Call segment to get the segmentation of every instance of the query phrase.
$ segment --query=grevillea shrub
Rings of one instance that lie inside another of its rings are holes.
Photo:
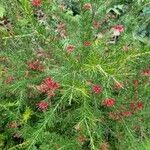
[[[150,97],[150,66],[149,27],[150,8],[148,0],[91,0],[76,0],[72,1],[66,0],[61,0],[57,1],[53,0],[1,0],[0,3],[0,150],[146,150],[150,149],[149,99]]]

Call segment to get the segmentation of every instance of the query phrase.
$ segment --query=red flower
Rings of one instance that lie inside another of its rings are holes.
[[[82,145],[83,143],[86,139],[87,138],[83,135],[80,135],[78,138],[78,140]]]
[[[97,29],[98,27],[99,29],[99,23],[96,21],[93,22],[93,27]]]
[[[99,85],[95,85],[92,87],[92,91],[97,94],[99,94],[102,90],[102,89]]]
[[[5,84],[11,84],[14,80],[15,78],[13,76],[9,76],[5,81]]]
[[[47,91],[47,95],[50,97],[54,97],[55,95],[54,91]]]
[[[139,128],[139,126],[138,125],[134,125],[133,128],[134,130],[138,130]]]
[[[143,103],[141,102],[137,102],[137,108],[138,110],[142,110],[143,108]]]
[[[84,4],[83,8],[87,10],[90,10],[92,7],[91,3],[87,3],[85,4]]]
[[[133,84],[136,88],[138,86],[139,82],[139,80],[133,80]]]
[[[84,46],[91,46],[91,42],[90,41],[86,41],[84,44]]]
[[[47,93],[48,96],[54,96],[55,94],[55,92],[54,94],[55,90],[59,88],[61,86],[56,82],[50,77],[49,77],[45,79],[44,79],[40,86],[37,88],[43,93]]]
[[[129,111],[127,111],[123,113],[123,116],[126,117],[131,116],[131,112]]]
[[[44,83],[41,83],[41,84],[38,89],[43,93],[45,93],[49,90],[48,86]]]
[[[43,71],[44,69],[42,65],[41,65],[39,60],[35,60],[37,61],[30,62],[28,65],[30,69],[39,71]]]
[[[72,45],[68,45],[66,48],[67,52],[70,53],[74,50],[74,46]]]
[[[35,6],[41,6],[41,1],[39,0],[32,0],[32,5]]]
[[[43,111],[48,109],[49,104],[47,103],[49,102],[42,101],[38,103],[37,102],[37,107],[41,110]]]
[[[9,122],[8,128],[17,128],[18,126],[16,122],[11,122],[10,124]]]
[[[139,109],[137,110],[142,110],[143,108],[143,102],[132,102],[130,105],[130,109],[132,110]]]
[[[149,76],[150,74],[150,70],[143,70],[142,74],[145,76]]]
[[[133,102],[131,103],[130,104],[130,108],[131,110],[135,110],[136,106],[134,102]]]
[[[107,99],[102,102],[102,105],[109,107],[113,106],[115,103],[115,99],[111,98]]]
[[[124,32],[124,29],[123,25],[117,25],[113,27],[113,28],[121,33],[122,32]]]
[[[108,143],[103,143],[100,145],[100,149],[98,150],[109,150],[109,146],[110,147]]]
[[[59,88],[60,87],[58,83],[53,80],[53,79],[49,77],[47,78],[42,82],[45,83],[50,90],[55,90]]]

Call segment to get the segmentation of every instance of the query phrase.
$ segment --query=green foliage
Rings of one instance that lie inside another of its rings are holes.
[[[5,139],[3,135],[1,133],[0,135],[0,148],[3,148],[4,146],[4,139]]]
[[[23,120],[22,121],[26,123],[27,123],[27,121],[31,118],[32,112],[32,110],[28,107],[24,110],[26,111],[22,114]]]
[[[107,13],[112,11],[117,15],[121,15],[121,12],[119,12],[123,10],[123,5],[116,5],[112,8],[109,8],[107,11]]]
[[[104,1],[100,0],[84,1],[86,0],[68,0],[64,1],[46,0],[41,1],[40,6],[33,6],[30,0],[9,0],[0,4],[0,18],[3,18],[0,24],[0,92],[0,149],[5,150],[108,150],[147,150],[149,147],[150,130],[149,117],[149,81],[150,68],[149,59],[150,55],[149,48],[149,8],[148,1],[122,0],[115,1],[111,0]],[[94,85],[98,85],[99,89],[94,89]],[[105,103],[106,100],[110,100],[110,102]],[[119,32],[117,28],[121,28]],[[112,105],[113,100],[116,100]]]
[[[0,18],[2,18],[3,17],[5,12],[5,8],[0,4]]]

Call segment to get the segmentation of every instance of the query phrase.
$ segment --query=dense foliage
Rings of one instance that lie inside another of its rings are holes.
[[[0,150],[148,150],[150,147],[149,101],[150,95],[150,42],[150,5],[149,0],[48,0],[0,0]]]

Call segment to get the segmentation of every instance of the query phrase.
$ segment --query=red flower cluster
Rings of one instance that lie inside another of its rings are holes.
[[[109,150],[110,147],[108,143],[103,143],[100,145],[100,149],[98,150]]]
[[[126,110],[121,112],[117,110],[113,112],[109,112],[109,118],[115,120],[119,120],[125,118],[123,117],[128,117],[132,115],[132,113],[131,112]]]
[[[99,86],[101,85],[93,85],[92,90],[95,94],[99,94],[102,90],[103,89]]]
[[[87,3],[85,4],[84,4],[83,8],[87,10],[90,10],[92,7],[91,3]]]
[[[124,32],[124,29],[123,25],[117,25],[113,27],[113,28],[121,33],[122,32]]]
[[[145,76],[149,76],[150,74],[150,70],[143,70],[142,74]]]
[[[132,111],[137,110],[142,110],[144,105],[143,102],[134,102],[130,103],[130,108]]]
[[[128,117],[132,115],[132,113],[133,115],[135,111],[138,110],[142,110],[143,108],[143,103],[141,102],[132,102],[134,103],[130,103],[130,110],[125,110],[127,109],[123,106],[121,107],[121,111],[117,111],[119,110],[112,112],[109,113],[109,118],[115,120],[123,119],[124,117]]]
[[[74,48],[74,46],[72,45],[68,45],[66,48],[67,52],[69,53],[73,52]]]
[[[99,27],[99,23],[96,21],[93,22],[93,27],[96,29],[100,28]]]
[[[41,1],[39,0],[32,0],[32,5],[35,6],[41,6]]]
[[[37,61],[30,62],[28,65],[30,69],[37,71],[43,71],[44,69],[39,60],[35,60]]]
[[[47,96],[51,96],[50,97],[55,95],[55,90],[59,88],[61,86],[56,82],[50,77],[49,77],[45,79],[44,79],[42,83],[41,84],[38,89],[43,93],[47,93],[49,95]]]
[[[115,103],[115,99],[111,98],[107,99],[102,102],[102,105],[109,107],[112,107]]]
[[[82,144],[85,142],[86,138],[84,135],[80,135],[78,138],[78,141]]]
[[[125,113],[124,111],[122,115],[125,117],[131,116],[131,112],[129,111],[125,111]]]
[[[12,76],[8,76],[10,77],[7,77],[6,81],[5,79],[5,84],[11,84],[14,80],[15,78]]]
[[[139,80],[134,80],[132,81],[134,86],[137,87],[139,84]]]
[[[38,103],[37,102],[37,107],[41,110],[43,111],[48,109],[49,104],[47,103],[49,102],[41,101]]]
[[[143,102],[137,102],[137,108],[138,110],[142,110],[143,108]]]
[[[84,44],[84,46],[91,46],[91,42],[90,41],[86,41]]]

